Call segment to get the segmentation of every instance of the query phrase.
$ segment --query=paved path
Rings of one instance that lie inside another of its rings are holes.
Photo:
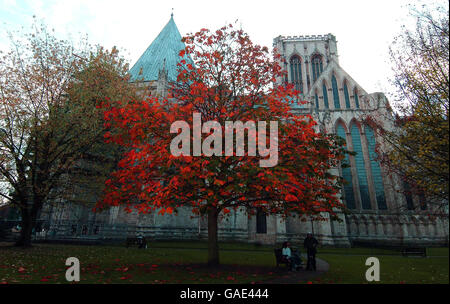
[[[297,284],[301,282],[305,282],[310,281],[325,274],[329,269],[329,264],[325,261],[316,257],[316,271],[310,271],[303,269],[296,271],[289,271],[285,265],[281,265],[277,268],[275,272],[281,276],[273,279],[257,282],[263,284]],[[263,250],[241,249],[219,249],[222,251],[245,251],[264,252]],[[302,254],[303,265],[305,268],[307,259],[306,255]],[[155,248],[169,248],[174,249],[174,247],[152,247]],[[198,249],[203,250],[206,248],[188,248],[191,249]],[[187,249],[185,248],[178,248],[181,249]]]

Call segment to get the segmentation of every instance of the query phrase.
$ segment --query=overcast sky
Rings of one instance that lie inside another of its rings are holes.
[[[5,49],[8,44],[6,31],[17,29],[23,26],[28,29],[34,15],[56,31],[58,37],[76,39],[81,34],[87,34],[90,42],[110,48],[115,45],[124,51],[123,55],[130,61],[130,68],[170,19],[172,8],[174,9],[174,19],[181,34],[198,31],[202,27],[215,29],[238,19],[242,27],[256,43],[270,47],[274,38],[279,35],[334,34],[337,39],[340,64],[367,92],[383,91],[389,95],[391,88],[387,79],[392,75],[388,59],[388,47],[394,37],[400,33],[402,23],[412,25],[408,13],[407,0],[341,0],[288,1],[283,0],[263,1],[236,0],[220,1],[190,1],[184,0],[136,1],[90,0],[68,1],[23,0],[19,1],[7,0],[0,0],[0,48]],[[414,3],[434,3],[437,1],[421,0]]]

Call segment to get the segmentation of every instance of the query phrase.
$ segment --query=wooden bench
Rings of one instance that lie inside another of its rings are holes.
[[[403,256],[408,256],[412,255],[426,257],[426,248],[424,247],[403,247],[401,250],[402,257]]]
[[[289,269],[290,267],[290,261],[283,256],[282,253],[282,249],[278,248],[279,249],[274,249],[274,252],[276,260],[276,265],[278,268],[280,264],[285,264]],[[298,269],[300,269],[304,266],[303,261],[301,261],[301,265],[298,265]],[[297,251],[298,250],[294,249],[292,251],[293,255],[295,253],[297,253]]]
[[[274,252],[276,260],[276,265],[278,268],[280,264],[284,264],[289,267],[290,266],[290,262],[285,258],[283,257],[282,253],[282,249],[274,249]]]
[[[126,242],[126,248],[128,248],[135,245],[139,247],[140,249],[142,248],[147,249],[147,242],[145,238],[146,237],[127,237]]]

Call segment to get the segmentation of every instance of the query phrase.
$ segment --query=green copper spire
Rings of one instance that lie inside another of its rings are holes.
[[[131,81],[143,80],[144,81],[158,80],[159,71],[163,69],[163,65],[167,71],[169,81],[176,81],[178,75],[177,64],[181,59],[179,56],[179,51],[185,48],[185,44],[181,41],[182,37],[179,32],[177,27],[173,19],[173,12],[169,21],[157,37],[145,51],[130,70]],[[193,62],[189,55],[184,57],[187,63],[193,64]]]

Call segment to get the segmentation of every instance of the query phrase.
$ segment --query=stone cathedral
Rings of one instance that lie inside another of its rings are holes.
[[[343,188],[342,198],[349,210],[348,214],[341,214],[342,221],[312,222],[306,218],[291,217],[285,220],[276,215],[258,214],[249,219],[245,212],[230,212],[231,216],[221,219],[219,225],[219,238],[223,240],[236,240],[248,242],[271,244],[288,240],[295,242],[303,240],[307,232],[313,232],[322,245],[349,246],[353,244],[374,242],[398,244],[414,243],[421,244],[448,244],[448,218],[431,218],[427,215],[433,212],[427,208],[423,197],[407,196],[398,191],[404,187],[398,178],[386,174],[384,169],[375,159],[375,146],[378,140],[371,128],[360,124],[361,118],[370,113],[389,114],[387,108],[388,101],[383,93],[367,93],[339,64],[339,60],[336,37],[331,34],[306,36],[278,36],[273,41],[273,45],[284,59],[282,64],[288,73],[284,79],[277,79],[281,83],[286,82],[293,83],[302,93],[301,99],[309,102],[296,108],[300,113],[311,113],[319,123],[318,127],[324,131],[336,133],[345,139],[348,149],[356,152],[355,156],[346,156],[351,168],[336,168],[334,173],[338,173],[349,182]],[[121,239],[140,232],[151,239],[207,239],[207,219],[193,215],[188,207],[180,209],[178,215],[168,215],[127,213],[120,207],[113,207],[107,211],[97,214],[90,212],[91,207],[85,207],[67,200],[46,208],[40,216],[48,225],[47,238],[70,238]],[[170,83],[176,80],[177,73],[176,65],[179,60],[179,51],[185,46],[172,16],[167,24],[130,70],[131,80],[147,94],[165,96]],[[92,203],[98,198],[102,190],[80,188],[78,193]]]

